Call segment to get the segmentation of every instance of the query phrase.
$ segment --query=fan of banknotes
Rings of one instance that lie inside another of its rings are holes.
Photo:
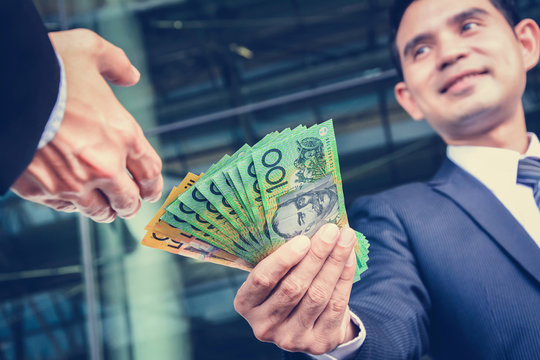
[[[144,245],[181,255],[249,271],[260,261],[289,239],[301,234],[311,237],[324,223],[331,222],[341,227],[348,225],[332,119],[308,128],[302,125],[295,128],[269,134],[253,146],[245,145],[232,155],[226,155],[218,162],[212,165],[205,174],[197,175],[190,173],[171,192],[160,210],[146,226],[147,233],[142,241]],[[357,232],[357,243],[355,249],[357,261],[356,281],[367,268],[369,243],[363,235]]]

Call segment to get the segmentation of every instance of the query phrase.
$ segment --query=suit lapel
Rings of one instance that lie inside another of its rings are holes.
[[[441,168],[430,183],[434,190],[446,195],[456,203],[495,241],[516,261],[531,275],[540,283],[540,248],[512,215],[496,197],[481,183],[471,175],[456,165],[447,158]]]

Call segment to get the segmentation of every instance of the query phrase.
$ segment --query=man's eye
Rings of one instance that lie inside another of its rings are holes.
[[[416,58],[420,56],[421,55],[426,54],[430,50],[428,46],[421,46],[417,48],[414,53],[414,58]]]
[[[297,208],[301,208],[305,206],[307,203],[307,201],[305,197],[303,196],[299,198],[298,198],[296,202],[297,206]]]
[[[475,22],[466,22],[462,27],[462,31],[468,31],[474,29],[479,26],[479,24]]]

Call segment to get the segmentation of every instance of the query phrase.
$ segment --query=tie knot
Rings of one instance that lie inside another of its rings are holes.
[[[517,183],[525,185],[532,187],[536,192],[538,188],[540,181],[540,158],[534,157],[527,157],[519,161],[518,166]]]

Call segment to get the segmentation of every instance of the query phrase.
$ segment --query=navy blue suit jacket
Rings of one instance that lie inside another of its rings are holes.
[[[351,225],[366,235],[371,244],[369,267],[362,279],[354,285],[349,306],[359,316],[366,327],[367,337],[354,359],[418,359],[427,352],[435,359],[490,359],[540,360],[540,249],[523,228],[490,191],[471,175],[447,159],[431,182],[409,184],[376,195],[358,199],[349,211]],[[299,354],[286,354],[285,358],[307,358]]]
[[[32,159],[44,128],[54,106],[58,93],[60,74],[58,62],[44,26],[35,8],[30,0],[0,0],[0,42],[2,46],[2,53],[0,59],[0,196],[7,190],[28,165]]]

